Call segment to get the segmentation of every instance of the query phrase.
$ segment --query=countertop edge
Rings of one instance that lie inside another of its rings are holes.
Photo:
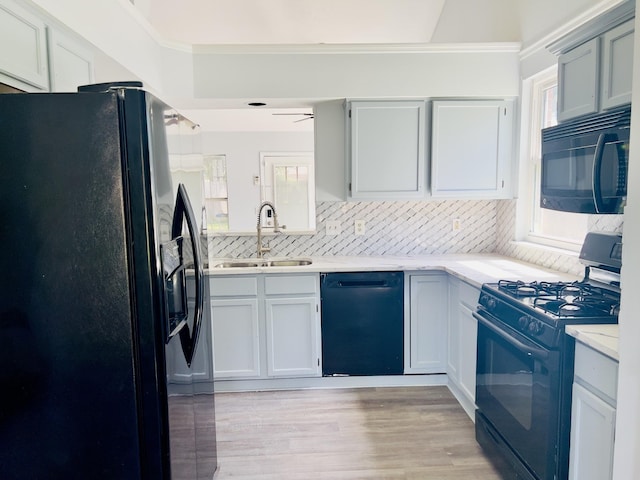
[[[573,337],[578,341],[611,358],[616,361],[619,361],[618,343],[619,333],[619,324],[596,324],[594,325],[567,325],[565,328],[565,333]]]
[[[393,271],[416,272],[441,271],[452,275],[479,288],[485,283],[497,282],[498,280],[547,281],[570,281],[579,280],[576,276],[548,269],[544,267],[501,255],[495,254],[443,254],[445,255],[359,257],[355,256],[305,257],[313,260],[310,265],[287,267],[264,267],[219,268],[213,267],[206,269],[207,274],[213,276],[224,275],[325,273],[342,272]],[[231,259],[210,259],[211,266]]]

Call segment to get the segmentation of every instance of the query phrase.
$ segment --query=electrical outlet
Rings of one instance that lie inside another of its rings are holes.
[[[460,230],[461,228],[461,224],[460,220],[456,218],[457,219],[453,219],[452,224],[452,231],[454,231],[455,232]]]
[[[364,235],[366,231],[366,227],[365,222],[364,220],[355,220],[354,227],[356,237],[357,236]]]
[[[327,236],[335,236],[340,234],[341,232],[341,223],[338,221],[327,221],[325,227],[325,232]]]

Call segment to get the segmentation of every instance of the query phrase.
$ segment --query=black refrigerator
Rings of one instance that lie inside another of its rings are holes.
[[[210,376],[202,375],[202,361],[212,362],[210,347],[207,353],[206,305],[207,285],[203,270],[199,232],[185,187],[171,184],[166,128],[179,115],[135,82],[82,86],[77,93],[0,94],[0,477],[4,479],[200,480],[213,478],[217,467],[212,365],[204,365]],[[184,367],[175,386],[171,372],[177,363]],[[190,375],[195,357],[200,357],[198,374]]]

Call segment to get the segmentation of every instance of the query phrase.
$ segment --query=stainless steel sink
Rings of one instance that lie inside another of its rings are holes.
[[[214,265],[214,268],[229,268],[254,267],[263,266],[265,263],[250,262],[244,261],[230,261],[226,262],[219,263]]]
[[[212,266],[214,268],[234,268],[277,267],[283,267],[304,266],[312,264],[312,260],[305,258],[284,258],[280,259],[276,259],[270,260],[266,259],[236,260],[231,260],[218,263]]]
[[[312,261],[309,259],[284,259],[282,260],[271,260],[268,262],[268,266],[274,266],[272,267],[279,266],[283,267],[294,266],[302,266],[311,265]]]

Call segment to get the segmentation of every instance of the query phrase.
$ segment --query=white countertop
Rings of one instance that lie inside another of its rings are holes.
[[[619,362],[618,348],[619,330],[619,324],[599,324],[595,325],[566,325],[565,332],[575,338],[582,343],[604,354]]]
[[[493,254],[452,254],[450,255],[435,255],[404,257],[392,256],[306,257],[312,260],[312,265],[286,267],[246,267],[218,268],[214,267],[207,269],[207,273],[213,275],[275,273],[294,273],[317,272],[322,273],[360,271],[415,271],[440,270],[458,277],[478,287],[484,283],[495,282],[499,280],[544,281],[572,281],[580,279],[574,276],[559,272],[504,256]],[[230,259],[210,259],[210,265],[214,266]],[[250,259],[236,259],[245,261]]]

